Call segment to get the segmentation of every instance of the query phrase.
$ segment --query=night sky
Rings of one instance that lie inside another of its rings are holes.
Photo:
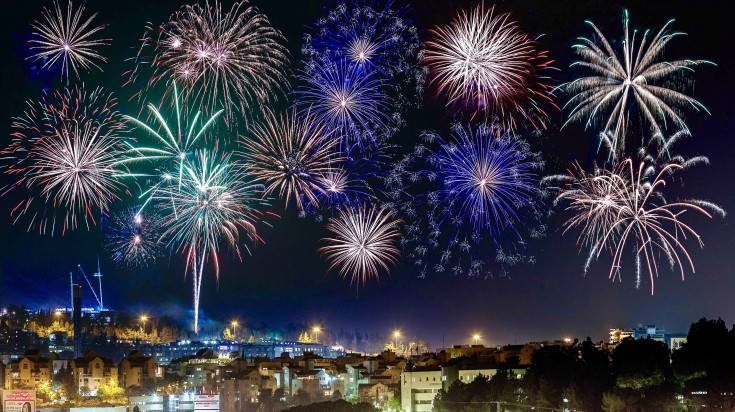
[[[671,332],[687,332],[689,323],[701,317],[721,317],[728,323],[735,322],[735,232],[730,218],[688,218],[706,242],[702,251],[692,241],[687,244],[698,270],[681,281],[678,273],[664,268],[656,282],[656,294],[651,297],[648,281],[635,290],[632,258],[626,261],[621,283],[608,280],[609,260],[594,263],[585,277],[583,270],[585,253],[577,251],[575,232],[562,237],[560,216],[551,216],[548,236],[534,247],[537,264],[512,266],[509,279],[469,280],[446,274],[417,279],[418,271],[406,260],[378,282],[357,289],[328,269],[315,252],[324,233],[319,223],[298,217],[292,207],[260,232],[266,242],[241,262],[225,256],[218,286],[212,273],[204,280],[201,303],[204,317],[280,325],[290,322],[318,323],[330,329],[358,329],[386,335],[395,328],[428,341],[431,347],[469,342],[473,332],[480,331],[486,343],[497,344],[576,336],[603,340],[609,327],[632,327],[639,323],[659,324]],[[686,113],[693,137],[680,146],[681,153],[709,155],[712,165],[682,173],[687,197],[713,200],[731,213],[735,211],[734,178],[735,61],[733,53],[735,2],[725,1],[566,2],[540,1],[497,2],[499,11],[510,11],[527,33],[545,34],[540,41],[561,71],[553,75],[560,83],[575,76],[568,66],[575,58],[570,47],[577,36],[592,35],[584,20],[592,20],[610,39],[622,36],[621,12],[628,7],[633,28],[660,28],[670,17],[677,20],[672,28],[689,34],[672,42],[667,56],[713,60],[718,66],[698,66],[693,96],[708,107],[713,114]],[[24,225],[13,226],[10,218],[0,219],[1,302],[49,308],[68,302],[68,275],[80,262],[91,274],[98,252],[102,256],[106,307],[182,316],[191,305],[190,279],[184,279],[183,260],[178,256],[163,259],[153,268],[135,272],[118,270],[101,249],[100,227],[52,238],[26,232]],[[3,147],[8,143],[11,117],[22,114],[25,100],[39,98],[42,89],[63,87],[57,72],[38,74],[26,59],[30,24],[50,1],[3,1],[2,54],[5,58],[0,68],[0,133]],[[81,76],[87,87],[100,85],[116,94],[124,113],[137,113],[139,102],[127,100],[132,91],[122,88],[122,72],[131,67],[124,59],[131,57],[147,22],[160,23],[184,2],[169,0],[94,1],[86,1],[88,11],[101,11],[96,22],[110,24],[104,35],[114,41],[101,52],[110,59],[103,72],[93,71]],[[283,1],[253,0],[287,38],[294,70],[299,67],[301,40],[306,25],[325,14],[331,2],[307,0]],[[546,173],[559,173],[575,159],[589,166],[595,150],[593,133],[576,124],[551,136],[543,149],[551,160]],[[411,4],[410,14],[424,41],[428,28],[449,21],[458,9],[474,6],[478,1],[420,1]],[[446,129],[448,119],[440,102],[428,101],[394,140],[411,147],[422,129]],[[0,216],[9,216],[12,198],[0,198]],[[564,114],[555,112],[551,119],[558,129]]]

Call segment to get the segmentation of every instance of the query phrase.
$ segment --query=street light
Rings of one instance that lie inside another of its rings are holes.
[[[315,335],[315,343],[318,343],[318,335],[321,330],[319,326],[317,326],[313,328],[313,331]]]
[[[400,336],[400,332],[399,330],[395,330],[393,333],[395,342],[394,345],[395,350],[397,351],[398,349],[398,345],[397,340],[398,342],[398,337]]]
[[[238,326],[238,322],[236,320],[232,320],[234,321],[231,321],[231,325],[233,329],[233,337],[237,342],[236,333],[236,327]]]
[[[475,334],[474,333],[473,338],[475,342],[475,345],[478,345],[478,342],[481,337],[479,334]]]
[[[145,325],[148,319],[148,316],[146,315],[141,315],[140,318],[140,320],[142,324],[143,331],[145,334],[146,327],[145,329]]]

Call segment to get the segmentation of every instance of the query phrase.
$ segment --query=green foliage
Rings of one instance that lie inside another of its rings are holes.
[[[314,403],[307,405],[303,405],[285,409],[284,412],[380,412],[380,410],[367,403],[361,403],[353,404],[343,400],[338,400],[336,401],[330,401]]]
[[[460,381],[455,381],[447,391],[440,390],[434,402],[434,412],[441,412],[460,411],[467,412],[479,410],[486,410],[491,404],[498,402],[517,403],[519,382],[509,370],[500,370],[491,379],[481,374],[471,382],[467,383]]]
[[[613,354],[612,358],[617,378],[616,385],[621,388],[641,389],[661,385],[671,380],[673,376],[670,360],[670,352],[665,343],[650,339],[640,339],[626,338],[618,345]]]

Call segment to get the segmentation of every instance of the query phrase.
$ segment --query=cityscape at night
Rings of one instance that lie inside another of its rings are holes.
[[[729,44],[735,37],[735,3],[676,1],[286,0],[76,0],[5,0],[2,29],[5,61],[0,70],[2,127],[0,150],[0,372],[0,412],[543,411],[735,411],[735,235],[729,222],[735,203],[733,189],[735,60]]]

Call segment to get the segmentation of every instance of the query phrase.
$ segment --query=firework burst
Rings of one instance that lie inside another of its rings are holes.
[[[215,0],[213,4],[189,5],[173,15],[169,22],[150,30],[144,37],[142,46],[136,58],[136,67],[130,74],[130,83],[142,83],[142,93],[162,82],[170,85],[171,79],[182,84],[186,100],[189,104],[204,107],[223,107],[228,121],[235,121],[240,114],[247,121],[246,115],[261,107],[264,103],[273,101],[287,85],[285,68],[288,61],[283,36],[271,26],[266,16],[245,1],[234,4],[229,12],[222,10],[222,4]]]
[[[252,126],[252,136],[241,140],[244,149],[242,156],[251,169],[251,175],[254,181],[265,185],[265,196],[277,192],[280,198],[285,198],[287,207],[292,197],[300,210],[304,210],[304,203],[309,203],[312,207],[319,208],[318,196],[328,190],[322,185],[324,177],[329,175],[333,166],[344,160],[336,149],[339,140],[325,123],[320,123],[311,115],[298,116],[295,110],[290,110],[284,115],[267,114],[262,123]]]
[[[382,9],[376,9],[358,0],[341,1],[334,10],[330,11],[326,18],[318,20],[312,34],[306,36],[306,41],[302,50],[308,58],[347,62],[371,72],[376,70],[388,77],[392,77],[399,73],[405,73],[414,67],[420,45],[416,28],[410,25],[405,16],[405,9],[393,10],[390,3]]]
[[[610,251],[613,260],[609,275],[611,279],[621,279],[623,254],[628,250],[633,249],[636,266],[636,286],[640,284],[643,273],[647,272],[651,283],[651,293],[654,294],[654,279],[659,276],[659,256],[665,257],[672,268],[678,266],[684,280],[684,265],[695,271],[693,262],[683,242],[692,237],[703,247],[702,239],[693,228],[680,219],[687,212],[711,217],[713,212],[724,216],[724,210],[709,202],[695,200],[672,202],[667,202],[660,191],[666,186],[665,178],[683,167],[677,164],[667,164],[657,171],[643,161],[637,163],[627,158],[611,170],[599,169],[590,175],[577,168],[577,172],[570,173],[569,182],[560,192],[557,201],[568,203],[567,210],[572,211],[572,218],[566,222],[566,231],[573,228],[581,230],[580,238],[590,250],[585,269],[605,251]]]
[[[469,277],[486,277],[505,276],[505,268],[520,263],[534,263],[534,258],[527,249],[527,241],[545,236],[544,209],[540,199],[546,195],[539,185],[539,175],[543,167],[543,161],[538,153],[533,152],[527,142],[495,125],[482,125],[477,128],[454,126],[451,139],[444,140],[439,134],[428,132],[423,134],[424,144],[416,146],[413,152],[394,163],[385,179],[387,201],[385,205],[408,222],[400,242],[407,255],[421,271],[423,277],[429,268],[437,273],[449,271],[455,275],[465,274]],[[492,273],[498,264],[501,272]]]
[[[143,161],[157,165],[157,174],[161,179],[161,185],[174,180],[180,183],[183,176],[184,166],[188,159],[193,155],[195,150],[204,146],[204,138],[207,132],[213,125],[223,110],[217,111],[207,118],[203,119],[199,110],[191,117],[187,117],[187,109],[182,107],[177,87],[173,85],[173,103],[175,119],[175,123],[163,115],[160,110],[152,104],[147,104],[151,117],[156,121],[152,123],[128,116],[124,117],[139,127],[145,132],[141,134],[154,138],[149,145],[139,143],[147,140],[141,137],[129,144],[128,157],[120,161],[119,164],[132,165],[138,164]],[[146,175],[139,173],[130,173],[134,177],[140,177]]]
[[[382,139],[390,133],[392,120],[388,113],[391,107],[391,100],[382,90],[385,84],[380,78],[363,74],[358,66],[324,61],[314,62],[300,77],[306,85],[297,91],[297,103],[315,116],[316,120],[338,130],[347,148],[355,143],[359,146]]]
[[[218,252],[222,246],[227,246],[241,259],[241,245],[249,252],[247,245],[241,240],[245,238],[254,243],[261,241],[256,232],[255,223],[261,220],[263,206],[267,204],[260,195],[263,187],[249,183],[248,173],[244,166],[236,162],[232,162],[229,155],[219,155],[200,150],[193,159],[185,163],[181,180],[164,186],[159,186],[151,195],[153,204],[157,205],[160,213],[164,216],[162,240],[172,249],[185,255],[187,260],[187,271],[191,270],[194,287],[194,331],[198,332],[198,320],[199,300],[205,265],[208,261],[215,267],[215,275],[219,278]]]
[[[389,265],[397,263],[400,254],[396,241],[400,235],[399,226],[400,222],[393,219],[391,212],[384,209],[370,208],[363,206],[341,210],[336,217],[331,219],[326,226],[327,230],[334,236],[323,239],[328,245],[318,249],[329,263],[331,269],[339,267],[340,276],[351,277],[351,283],[360,282],[364,285],[368,279],[379,279],[381,270],[389,272]]]
[[[552,88],[538,74],[552,63],[545,51],[536,50],[536,41],[520,31],[516,22],[510,20],[509,14],[495,15],[493,9],[487,10],[481,4],[469,13],[463,12],[448,25],[432,29],[432,38],[426,44],[425,61],[429,69],[430,81],[440,94],[446,95],[449,104],[467,106],[473,114],[481,113],[502,119],[503,125],[508,128],[516,127],[516,117],[527,119],[534,128],[544,127],[547,114],[543,106],[547,105],[554,106],[550,93]]]
[[[136,207],[130,207],[112,215],[108,229],[109,233],[106,237],[105,247],[112,255],[116,263],[129,268],[139,268],[147,266],[156,260],[162,253],[162,246],[159,241],[161,234],[162,222],[161,218],[157,213],[149,211],[144,214]]]
[[[61,62],[61,74],[68,79],[70,68],[78,78],[79,76],[79,68],[86,70],[95,67],[101,70],[96,61],[106,62],[105,58],[96,52],[95,48],[109,45],[110,39],[94,39],[95,34],[104,29],[104,25],[93,27],[92,20],[97,16],[97,12],[85,20],[83,18],[84,6],[79,7],[75,12],[71,0],[69,0],[65,15],[58,1],[55,1],[53,9],[44,8],[43,19],[32,24],[34,38],[30,40],[32,54],[31,59],[44,61],[42,68],[47,69]]]
[[[572,96],[565,106],[572,109],[567,123],[584,120],[586,128],[599,123],[612,141],[612,156],[621,156],[625,150],[625,138],[631,107],[635,106],[643,119],[655,134],[666,130],[667,121],[671,121],[677,128],[688,130],[680,111],[686,107],[707,112],[703,105],[683,92],[683,79],[695,66],[712,63],[701,60],[682,60],[668,61],[662,59],[663,51],[670,41],[684,33],[669,31],[670,21],[649,41],[649,30],[644,33],[640,42],[636,42],[636,33],[630,34],[628,14],[626,10],[623,17],[624,35],[621,55],[616,51],[597,27],[588,21],[598,38],[597,42],[592,39],[582,38],[580,44],[575,45],[574,49],[581,59],[573,65],[589,70],[593,74],[565,84],[565,88]]]
[[[437,171],[443,176],[442,196],[448,205],[454,205],[453,220],[463,221],[466,217],[477,229],[497,235],[503,232],[505,228],[512,227],[520,221],[517,211],[520,205],[535,203],[538,190],[538,172],[542,164],[536,160],[522,140],[506,134],[496,138],[490,127],[482,126],[476,129],[455,128],[456,140],[450,143],[442,142],[441,149],[436,154]]]
[[[28,229],[37,228],[40,233],[53,232],[58,224],[62,224],[62,232],[76,229],[81,221],[88,227],[96,222],[96,213],[108,210],[110,205],[125,188],[121,180],[124,170],[119,167],[118,161],[125,156],[124,143],[125,126],[120,114],[114,109],[116,102],[110,95],[105,95],[99,88],[90,93],[80,87],[44,96],[39,102],[29,101],[25,115],[14,120],[11,144],[3,151],[6,173],[17,177],[16,182],[5,188],[4,192],[22,190],[22,199],[14,208],[10,215],[16,215],[16,222],[23,216],[29,219]]]

